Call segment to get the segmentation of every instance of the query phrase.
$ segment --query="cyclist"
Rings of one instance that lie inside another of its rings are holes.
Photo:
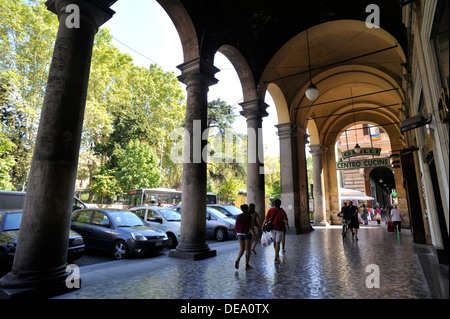
[[[354,206],[352,201],[350,200],[349,199],[348,204],[345,208],[344,206],[344,211],[343,218],[350,221],[348,226],[350,229],[352,233],[352,238],[356,238],[357,241],[358,239],[358,231],[359,227],[358,216],[358,207]]]

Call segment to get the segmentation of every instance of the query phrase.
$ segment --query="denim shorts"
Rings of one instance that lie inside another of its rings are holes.
[[[252,238],[252,234],[250,233],[251,234],[243,235],[238,235],[238,240],[251,240]]]

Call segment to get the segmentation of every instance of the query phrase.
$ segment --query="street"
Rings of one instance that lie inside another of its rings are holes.
[[[286,238],[286,252],[281,253],[281,264],[274,264],[274,253],[273,244],[269,247],[258,246],[250,261],[253,269],[246,271],[243,259],[238,270],[234,266],[239,247],[237,241],[211,242],[210,248],[217,251],[216,257],[195,261],[168,257],[167,250],[155,257],[129,259],[112,262],[102,262],[80,268],[82,287],[56,298],[60,299],[114,299],[154,298],[177,299],[181,298],[220,299],[353,299],[357,298],[382,299],[426,299],[439,297],[439,293],[430,283],[439,270],[432,267],[425,267],[420,256],[429,256],[432,252],[429,246],[413,244],[411,232],[405,229],[400,235],[387,232],[384,226],[376,226],[360,227],[359,242],[348,237],[342,241],[340,226],[316,227],[311,233],[296,235],[291,232]]]

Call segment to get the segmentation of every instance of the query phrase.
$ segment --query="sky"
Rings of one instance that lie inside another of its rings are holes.
[[[117,1],[111,8],[117,13],[103,26],[110,30],[113,37],[113,43],[121,52],[130,54],[133,58],[135,64],[140,66],[147,67],[151,64],[157,64],[167,71],[174,72],[177,76],[182,73],[175,67],[183,63],[183,54],[180,40],[174,25],[162,7],[154,0],[133,0],[131,5],[130,0]],[[246,119],[238,113],[242,110],[238,103],[243,101],[242,89],[236,71],[228,59],[218,52],[214,60],[214,64],[220,71],[215,76],[219,81],[216,85],[210,86],[208,94],[208,101],[220,99],[235,107],[235,114],[239,114],[234,124],[235,132],[246,134]],[[267,110],[270,116],[263,118],[263,142],[267,148],[265,152],[273,156],[279,156],[279,140],[275,126],[278,123],[275,106],[268,92],[265,101],[269,106]]]

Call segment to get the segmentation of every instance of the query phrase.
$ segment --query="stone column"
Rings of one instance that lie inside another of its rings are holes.
[[[207,182],[207,158],[202,156],[202,151],[208,140],[203,140],[202,136],[207,127],[207,94],[209,86],[218,82],[213,75],[220,70],[202,58],[196,58],[177,67],[183,72],[179,80],[186,84],[187,96],[185,139],[184,143],[183,162],[182,205],[181,238],[177,248],[169,253],[170,257],[198,260],[216,256],[216,251],[210,249],[206,242],[206,204]]]
[[[247,153],[247,204],[254,203],[260,218],[261,222],[265,219],[265,197],[264,174],[264,161],[262,127],[262,118],[268,115],[266,111],[267,106],[269,105],[258,99],[240,103],[243,110],[239,113],[247,119],[247,134],[248,138]]]
[[[324,207],[324,198],[322,188],[323,188],[322,177],[322,160],[323,146],[319,144],[314,145],[310,145],[310,151],[312,156],[313,174],[314,187],[313,191],[314,203],[314,225],[324,226],[328,226],[328,223],[326,219],[326,215]]]
[[[0,297],[7,298],[26,296],[35,293],[41,295],[54,293],[65,287],[67,250],[73,199],[87,90],[94,37],[100,26],[115,14],[109,7],[114,1],[98,1],[78,0],[74,1],[50,0],[45,3],[49,10],[57,14],[60,24],[55,42],[54,49],[34,152],[32,160],[28,187],[24,206],[20,232],[12,270],[0,280]]]
[[[305,148],[306,141],[308,136],[305,130],[299,127],[297,129],[297,140],[298,176],[299,198],[299,213],[295,222],[297,234],[307,233],[312,229],[309,218],[309,210],[307,178],[307,170]]]
[[[281,186],[281,200],[283,209],[286,211],[288,218],[290,227],[295,230],[295,220],[298,219],[299,211],[299,191],[297,157],[297,140],[296,142],[297,134],[297,129],[295,124],[291,123],[286,123],[282,124],[276,125],[280,142],[280,164]]]

